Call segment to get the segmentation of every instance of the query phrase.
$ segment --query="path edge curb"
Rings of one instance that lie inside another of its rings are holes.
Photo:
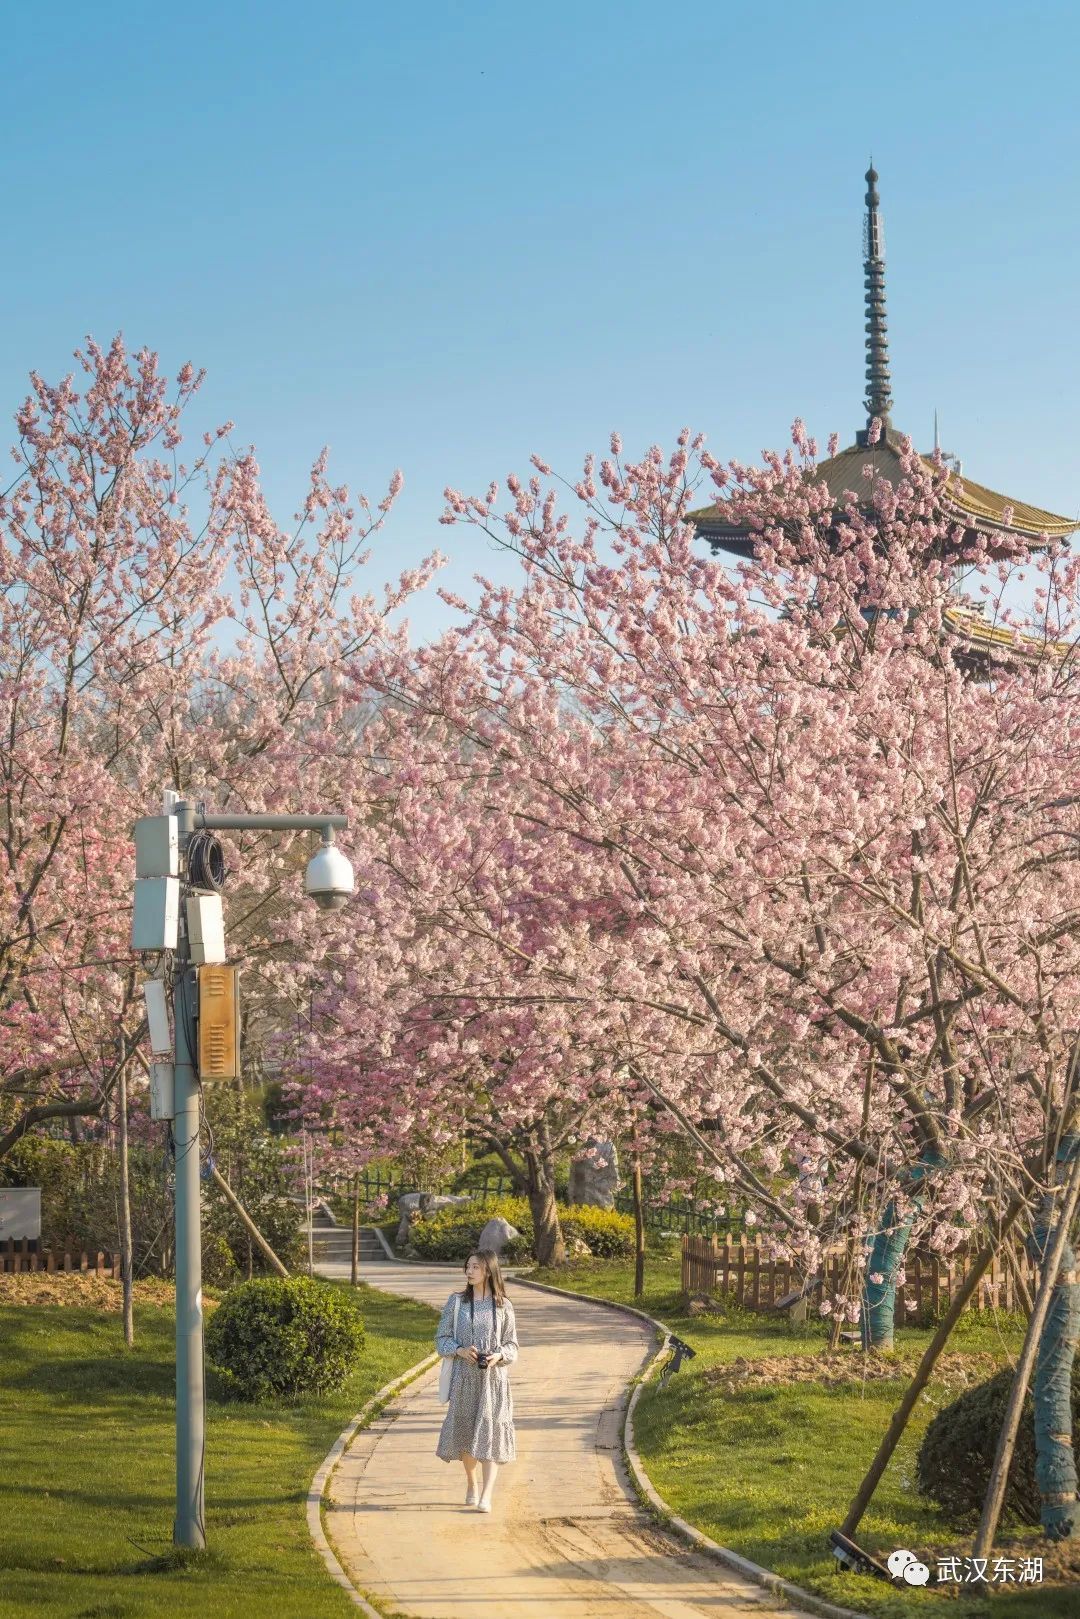
[[[575,1292],[532,1280],[520,1274],[512,1279],[520,1285],[560,1296],[603,1306],[636,1318],[650,1325],[662,1340],[632,1382],[632,1391],[623,1417],[622,1434],[623,1457],[636,1492],[643,1505],[661,1523],[700,1552],[770,1592],[826,1619],[869,1619],[868,1615],[829,1602],[719,1544],[676,1515],[651,1483],[635,1445],[633,1419],[638,1400],[660,1365],[671,1331],[665,1323],[632,1306],[593,1295]]]
[[[309,1533],[333,1580],[346,1591],[353,1603],[369,1619],[384,1619],[382,1615],[351,1581],[335,1552],[322,1523],[323,1496],[335,1469],[358,1432],[369,1423],[393,1397],[435,1365],[442,1358],[436,1353],[431,1353],[372,1395],[335,1441],[314,1476],[307,1495],[306,1510]]]

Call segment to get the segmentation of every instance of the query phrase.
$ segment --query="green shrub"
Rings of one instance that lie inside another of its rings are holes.
[[[236,1280],[238,1273],[234,1254],[226,1237],[222,1232],[206,1227],[204,1222],[201,1245],[202,1257],[202,1276],[204,1281],[213,1285],[228,1284]]]
[[[247,1281],[229,1291],[206,1325],[206,1350],[209,1359],[236,1397],[251,1401],[326,1392],[342,1385],[356,1363],[364,1344],[363,1324],[355,1302],[348,1292],[304,1277],[267,1277]]]
[[[506,1166],[495,1152],[491,1152],[479,1158],[475,1158],[454,1176],[451,1185],[455,1193],[467,1192],[480,1189],[488,1182],[499,1176],[507,1177]]]
[[[507,1196],[474,1199],[469,1205],[458,1205],[439,1210],[426,1219],[416,1219],[411,1229],[411,1241],[420,1257],[438,1261],[464,1261],[478,1245],[480,1234],[488,1220],[495,1217],[504,1218],[522,1234],[506,1246],[503,1258],[518,1263],[532,1252],[533,1226],[527,1199]]]
[[[504,1195],[475,1199],[471,1204],[447,1208],[413,1223],[411,1240],[419,1256],[434,1261],[464,1261],[477,1246],[482,1228],[490,1218],[503,1217],[522,1235],[507,1245],[502,1258],[516,1264],[532,1256],[534,1236],[533,1218],[527,1198]],[[587,1205],[559,1206],[560,1224],[565,1238],[580,1237],[595,1257],[626,1258],[634,1252],[634,1225],[631,1217]]]
[[[953,1521],[962,1521],[980,1513],[1013,1379],[1012,1369],[1007,1368],[983,1383],[966,1391],[932,1418],[919,1449],[916,1468],[919,1491],[936,1502]],[[1024,1405],[1003,1508],[1011,1519],[1034,1524],[1040,1521],[1040,1496],[1035,1480],[1035,1450],[1032,1395],[1029,1389]],[[1072,1372],[1073,1445],[1080,1448],[1080,1358]]]
[[[0,1162],[0,1185],[41,1187],[42,1247],[62,1252],[63,1248],[118,1251],[120,1245],[117,1221],[118,1171],[116,1154],[103,1142],[74,1143],[59,1139],[26,1135]],[[163,1253],[171,1238],[171,1205],[161,1149],[132,1143],[129,1153],[129,1178],[135,1274],[161,1270]]]
[[[635,1225],[632,1217],[615,1211],[589,1205],[575,1205],[559,1211],[563,1234],[568,1240],[576,1235],[585,1242],[593,1256],[609,1259],[623,1259],[632,1257],[635,1251]]]
[[[266,1132],[260,1111],[250,1095],[229,1086],[209,1086],[206,1103],[208,1120],[214,1134],[214,1155],[219,1168],[253,1221],[287,1268],[300,1263],[306,1246],[301,1235],[302,1209],[290,1198],[296,1174],[285,1143]],[[211,1235],[219,1255],[217,1280],[267,1271],[268,1262],[214,1182],[205,1184],[203,1203],[204,1243]]]

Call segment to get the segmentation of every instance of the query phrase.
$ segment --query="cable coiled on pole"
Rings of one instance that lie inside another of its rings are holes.
[[[220,892],[224,886],[227,875],[227,868],[222,844],[213,832],[202,828],[191,835],[187,851],[187,864],[189,880],[193,888]]]

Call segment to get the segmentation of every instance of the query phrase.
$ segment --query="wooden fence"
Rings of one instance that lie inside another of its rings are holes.
[[[0,1274],[16,1274],[34,1272],[45,1274],[63,1274],[86,1273],[120,1279],[121,1258],[119,1253],[100,1251],[90,1254],[84,1251],[75,1253],[69,1252],[39,1251],[36,1244],[25,1240],[18,1242],[10,1238],[6,1244],[0,1245]]]
[[[773,1259],[760,1246],[685,1234],[682,1243],[682,1288],[689,1294],[727,1293],[742,1307],[763,1311],[774,1309],[802,1287],[803,1275],[792,1263]],[[910,1319],[922,1319],[945,1308],[970,1267],[974,1255],[958,1253],[946,1258],[913,1250],[905,1259],[905,1283],[897,1290],[896,1319],[899,1325]],[[968,1308],[1014,1310],[1028,1307],[1024,1292],[1033,1297],[1039,1283],[1036,1268],[1028,1256],[1013,1251],[1010,1257],[997,1257],[977,1288]],[[845,1249],[829,1251],[812,1291],[813,1299],[843,1293],[848,1260]]]

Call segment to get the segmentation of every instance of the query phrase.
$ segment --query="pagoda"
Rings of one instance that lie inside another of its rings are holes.
[[[900,448],[903,437],[891,424],[892,403],[886,316],[884,229],[877,186],[878,176],[872,165],[865,176],[867,183],[863,246],[866,327],[866,427],[857,433],[854,444],[818,464],[807,476],[826,484],[839,510],[846,492],[853,492],[864,509],[872,508],[872,479],[886,479],[895,487],[903,476]],[[961,476],[959,462],[948,468],[941,502],[950,516],[963,523],[966,541],[981,535],[994,556],[996,535],[1018,538],[1036,548],[1063,539],[1080,528],[1080,522],[1005,496]],[[754,541],[747,527],[738,523],[724,501],[688,514],[700,537],[708,541],[714,553],[725,552],[746,557],[752,555]],[[1012,642],[1012,635],[976,621],[977,615],[957,610],[953,628],[966,638],[983,642],[999,635],[1003,642]],[[924,455],[926,466],[937,468],[941,462]],[[871,444],[873,422],[879,425],[877,440]]]

